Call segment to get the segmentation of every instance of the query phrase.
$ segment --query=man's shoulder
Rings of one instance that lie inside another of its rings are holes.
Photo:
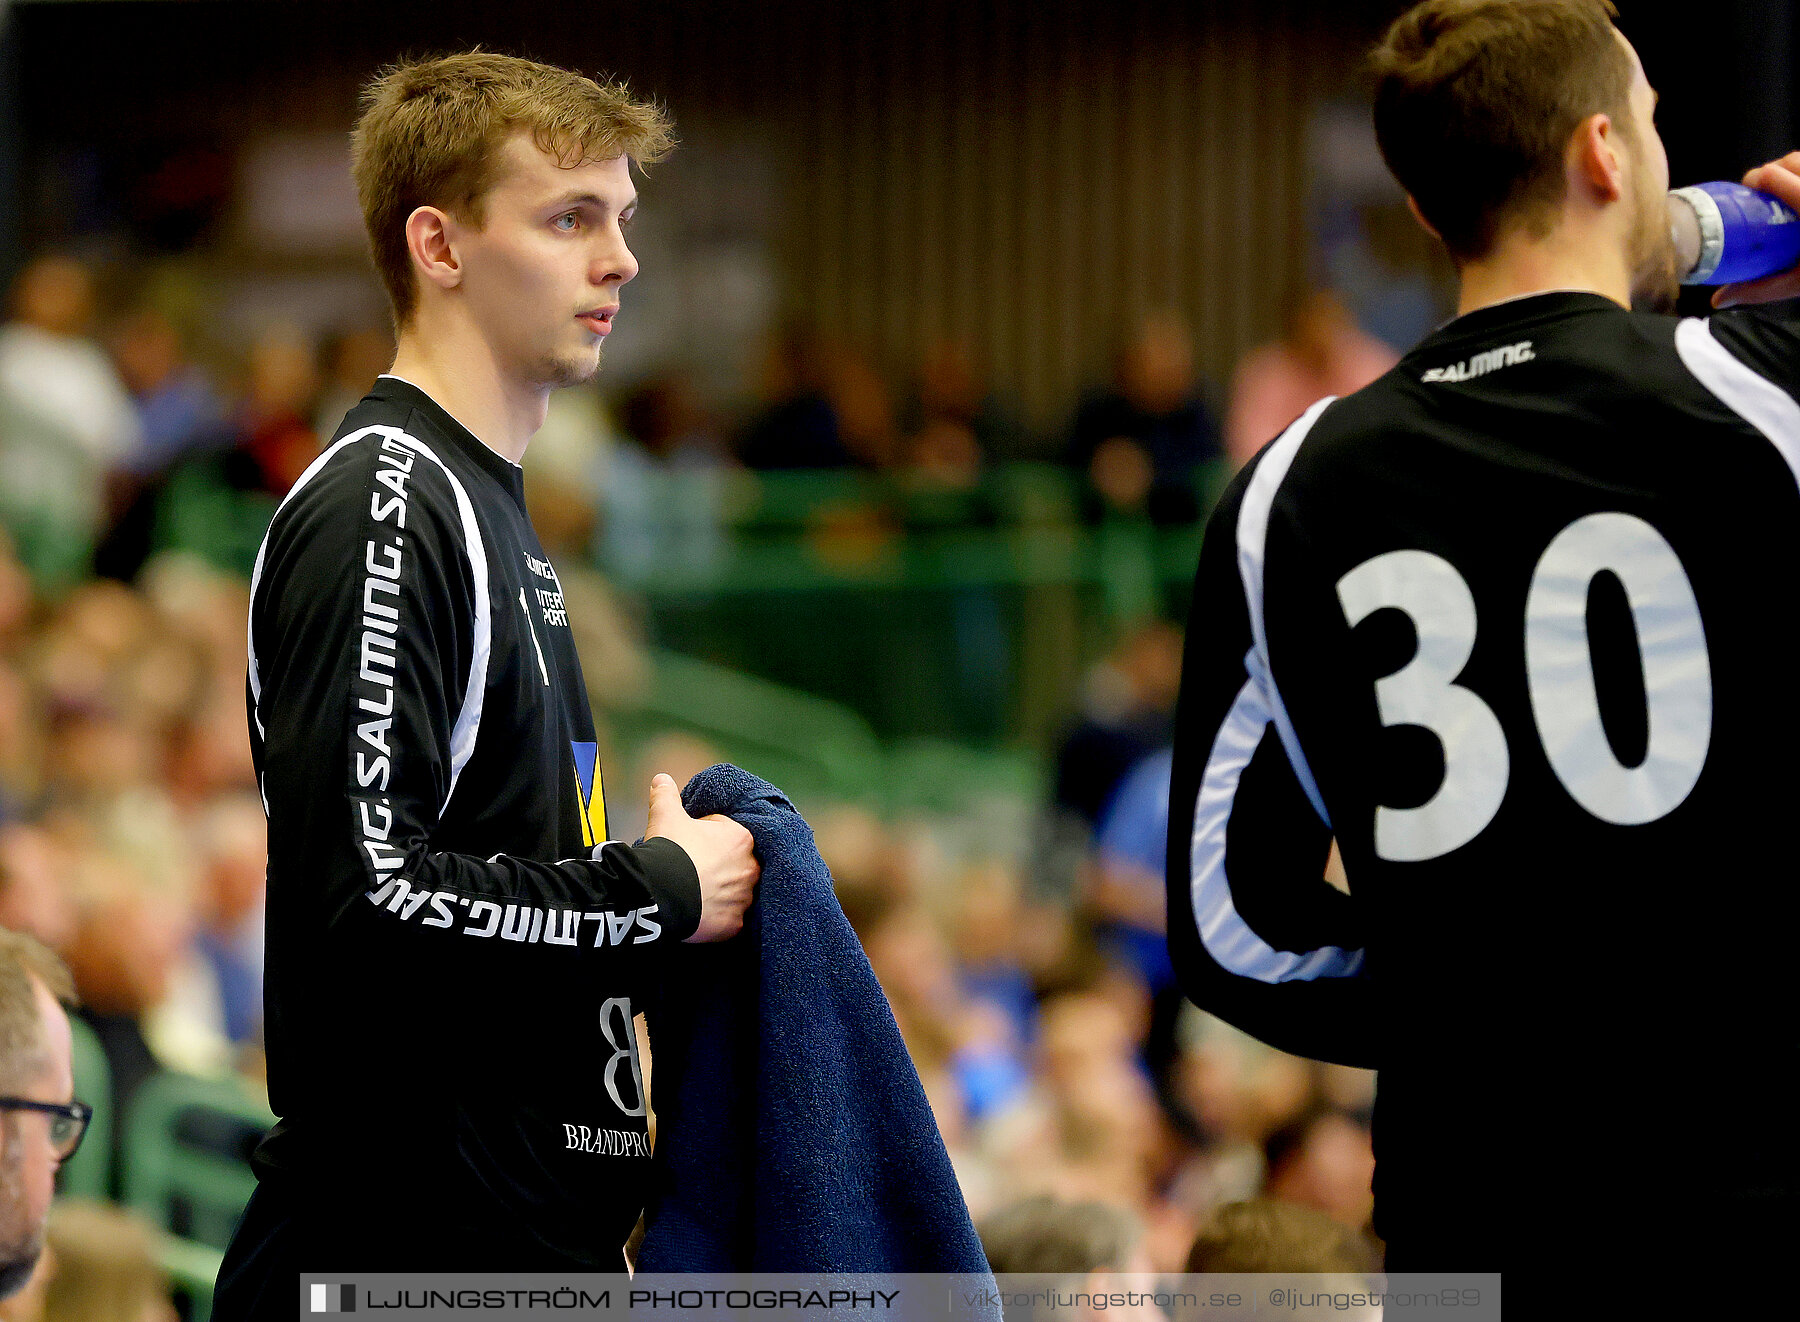
[[[418,403],[399,390],[385,389],[383,381],[378,381],[373,389],[345,414],[327,446],[327,450],[346,441],[354,442],[373,439],[376,446],[384,436],[435,450],[443,449],[443,439],[433,418],[418,407]]]
[[[283,542],[325,540],[373,529],[460,540],[465,533],[456,480],[439,456],[447,450],[419,412],[404,403],[370,396],[350,410],[330,441],[284,497],[271,525],[270,537]]]
[[[1800,298],[1770,303],[1738,307],[1714,313],[1704,321],[1708,337],[1745,366],[1792,394],[1800,391]]]

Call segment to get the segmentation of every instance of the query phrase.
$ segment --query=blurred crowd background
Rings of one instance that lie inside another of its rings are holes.
[[[1319,1245],[1367,1229],[1371,1076],[1284,1057],[1181,1003],[1161,942],[1168,741],[1192,569],[1206,512],[1232,471],[1315,398],[1360,387],[1452,310],[1450,272],[1411,222],[1374,149],[1357,61],[1397,3],[1003,3],[690,0],[624,12],[551,5],[116,3],[0,3],[0,920],[62,951],[80,986],[82,1096],[102,1106],[38,1281],[0,1319],[198,1316],[258,1118],[263,826],[244,727],[247,572],[275,503],[390,359],[393,344],[346,171],[356,90],[386,59],[477,44],[621,76],[671,108],[684,146],[646,181],[633,242],[641,261],[596,385],[559,394],[524,463],[533,519],[563,578],[603,739],[613,835],[635,836],[650,774],[733,760],[785,787],[808,818],[900,1023],[989,1246],[1085,1242],[1093,1265],[1176,1271],[1241,1205],[1313,1209],[1292,1233]],[[1676,181],[1737,174],[1796,142],[1786,7],[1723,4],[1716,28],[1737,73],[1723,86],[1648,15],[1623,17],[1657,85]]]

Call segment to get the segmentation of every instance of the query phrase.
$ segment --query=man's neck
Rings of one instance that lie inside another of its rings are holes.
[[[519,464],[531,439],[542,426],[547,412],[549,386],[523,386],[505,376],[486,345],[452,328],[423,328],[416,322],[399,335],[396,357],[389,372],[419,388],[485,445],[512,463]]]
[[[1461,267],[1458,316],[1512,299],[1551,291],[1583,291],[1599,294],[1629,308],[1631,301],[1631,276],[1616,240],[1597,234],[1574,234],[1566,226],[1539,240],[1515,233],[1501,241],[1489,256]]]

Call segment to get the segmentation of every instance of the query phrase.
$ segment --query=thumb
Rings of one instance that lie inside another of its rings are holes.
[[[674,820],[687,815],[681,801],[680,791],[672,777],[665,773],[658,773],[651,781],[647,824],[650,834],[657,834]]]

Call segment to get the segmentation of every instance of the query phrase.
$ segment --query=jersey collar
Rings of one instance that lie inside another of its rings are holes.
[[[450,414],[419,386],[390,373],[383,373],[378,378],[369,395],[407,404],[428,416],[437,434],[447,438],[471,461],[490,474],[524,509],[523,470],[485,444]]]

